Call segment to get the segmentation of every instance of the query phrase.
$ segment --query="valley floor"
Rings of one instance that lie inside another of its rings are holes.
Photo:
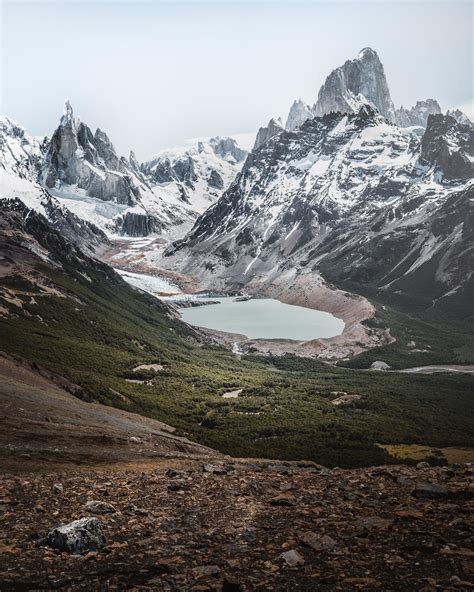
[[[4,592],[23,590],[68,590],[239,591],[281,591],[390,590],[405,591],[464,590],[473,589],[472,534],[469,528],[469,513],[472,508],[472,465],[460,465],[450,468],[420,468],[396,466],[351,470],[328,470],[316,465],[228,459],[210,464],[195,460],[183,461],[177,470],[166,470],[166,466],[129,471],[93,470],[86,472],[57,472],[39,475],[5,475],[0,478],[0,503],[3,527],[0,542],[0,589]],[[88,500],[97,500],[113,505],[112,512],[98,516],[107,539],[103,550],[76,557],[50,548],[40,541],[51,528],[93,514],[84,507]]]

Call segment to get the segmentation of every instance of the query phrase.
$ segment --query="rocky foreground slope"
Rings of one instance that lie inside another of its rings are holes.
[[[4,528],[0,540],[0,587],[3,592],[18,590],[112,590],[195,591],[303,591],[366,590],[403,591],[468,590],[474,588],[472,552],[472,467],[467,465],[444,468],[393,466],[354,470],[328,469],[307,463],[254,462],[230,459],[223,462],[182,461],[134,471],[112,470],[62,473],[6,475],[0,478],[0,506]],[[62,539],[53,529],[84,517],[89,520],[68,527]],[[81,554],[58,550],[72,544],[81,547]]]

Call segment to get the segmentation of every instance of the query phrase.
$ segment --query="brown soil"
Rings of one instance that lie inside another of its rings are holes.
[[[472,492],[467,485],[472,476],[471,467],[439,468],[381,467],[363,470],[327,470],[307,464],[234,461],[207,466],[189,459],[175,472],[165,472],[165,465],[132,471],[68,472],[0,478],[0,506],[3,528],[0,538],[0,589],[4,592],[12,590],[67,590],[248,591],[404,591],[467,590],[474,587],[472,553],[473,536],[469,520]],[[51,528],[91,514],[84,508],[87,500],[100,500],[113,505],[117,512],[99,516],[107,540],[105,549],[82,556],[71,556],[48,547],[40,540]],[[281,554],[295,550],[300,562],[292,568]],[[437,485],[432,492],[423,482]],[[57,493],[58,482],[64,489]]]

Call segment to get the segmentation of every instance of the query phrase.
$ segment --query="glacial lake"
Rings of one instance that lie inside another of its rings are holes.
[[[341,334],[344,328],[344,322],[328,313],[298,306],[285,304],[273,299],[258,299],[236,302],[233,297],[201,299],[216,301],[220,303],[180,309],[183,320],[192,325],[232,333],[236,333],[244,335],[251,339],[289,339],[301,341],[305,341],[317,338],[328,338]]]

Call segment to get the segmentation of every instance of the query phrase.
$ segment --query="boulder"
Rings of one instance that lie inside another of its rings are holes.
[[[83,554],[92,551],[98,551],[104,546],[106,541],[103,532],[101,522],[96,518],[83,518],[67,524],[59,526],[49,531],[46,537],[46,543],[52,547],[61,551],[73,554]]]
[[[300,534],[299,537],[302,543],[312,548],[317,551],[329,551],[335,548],[337,542],[328,535],[319,535],[311,531],[307,531]]]
[[[282,553],[281,556],[289,567],[295,567],[299,565],[303,565],[304,563],[304,558],[295,550],[289,550],[289,551]]]
[[[392,369],[391,368],[391,366],[387,364],[387,363],[383,361],[377,360],[372,363],[370,367],[372,369],[384,371]]]

